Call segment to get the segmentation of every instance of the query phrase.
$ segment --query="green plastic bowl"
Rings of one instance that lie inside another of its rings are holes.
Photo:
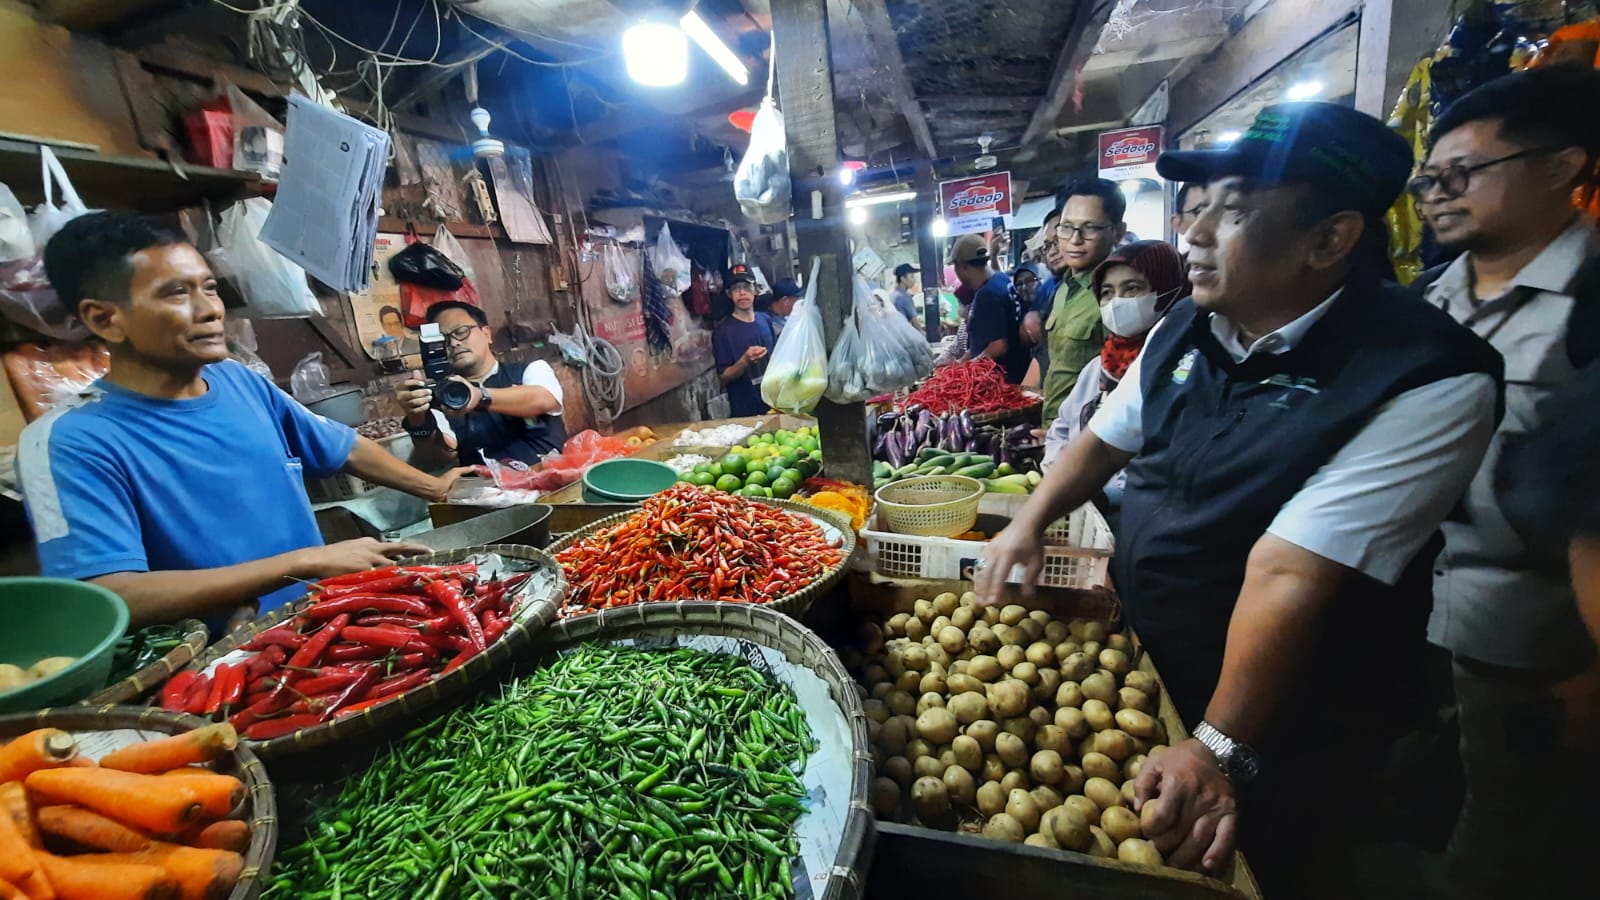
[[[636,503],[672,486],[678,481],[677,473],[669,466],[657,461],[624,458],[605,461],[591,466],[583,475],[583,500],[590,503]]]
[[[71,704],[106,686],[113,660],[114,646],[127,630],[130,615],[122,598],[106,588],[76,580],[36,577],[0,578],[0,615],[7,625],[0,629],[0,663],[9,663],[26,669],[41,659],[59,656],[76,657],[76,662],[53,675],[8,691],[0,691],[0,714],[26,712],[51,706]]]

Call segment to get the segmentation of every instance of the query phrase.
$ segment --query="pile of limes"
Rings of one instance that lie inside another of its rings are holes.
[[[787,499],[794,494],[805,479],[820,472],[822,456],[816,426],[810,426],[795,430],[751,435],[743,446],[735,447],[717,462],[701,464],[679,477],[680,481],[749,497]]]

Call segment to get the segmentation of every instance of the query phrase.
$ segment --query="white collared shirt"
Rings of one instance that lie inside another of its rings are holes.
[[[1497,389],[1491,376],[1475,373],[1444,379],[1402,393],[1378,408],[1366,426],[1332,456],[1279,511],[1267,533],[1390,585],[1395,583],[1465,489],[1481,459],[1493,431]],[[1089,429],[1105,443],[1136,455],[1143,445],[1141,353],[1089,423]],[[1244,347],[1236,324],[1216,313],[1211,316],[1212,333],[1238,363],[1257,353],[1280,355],[1293,349],[1338,300],[1339,292],[1293,321]]]

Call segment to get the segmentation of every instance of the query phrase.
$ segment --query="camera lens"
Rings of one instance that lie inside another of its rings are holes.
[[[435,386],[435,392],[439,405],[445,409],[454,410],[464,409],[471,401],[473,392],[470,385],[457,381],[446,381]]]

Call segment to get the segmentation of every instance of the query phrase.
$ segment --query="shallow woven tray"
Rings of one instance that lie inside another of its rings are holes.
[[[842,538],[840,563],[824,572],[803,589],[768,603],[759,605],[799,618],[803,616],[814,601],[841,581],[847,570],[856,545],[856,531],[849,519],[834,511],[793,501],[774,499],[764,499],[757,501],[814,520],[823,527],[825,535],[830,528]],[[634,510],[601,519],[584,528],[569,533],[552,542],[548,550],[552,557],[581,540],[620,523],[639,511]]]
[[[84,699],[80,704],[91,706],[134,703],[152,692],[204,650],[210,634],[204,623],[194,619],[187,619],[179,622],[177,627],[185,634],[182,643],[152,664]]]
[[[262,763],[251,749],[242,742],[214,769],[239,778],[247,788],[245,804],[251,831],[250,842],[244,854],[244,869],[228,900],[252,900],[261,892],[275,852],[278,836],[278,823],[273,789]],[[38,728],[53,727],[76,734],[127,729],[166,734],[183,733],[210,723],[202,718],[149,707],[109,706],[94,708],[77,706],[54,708],[0,718],[0,742]]]
[[[533,635],[554,619],[567,589],[561,568],[546,551],[524,545],[499,544],[411,557],[400,562],[409,565],[451,565],[475,555],[493,553],[509,559],[530,561],[540,564],[510,627],[495,643],[448,674],[351,715],[265,741],[240,741],[268,760],[306,752],[372,732],[396,720],[419,715],[502,667],[528,645]],[[266,630],[291,617],[310,604],[309,597],[280,608],[233,631],[196,658],[189,668],[203,670]]]
[[[825,888],[812,881],[813,896],[819,900],[860,900],[876,834],[875,819],[868,805],[868,789],[873,772],[866,717],[855,683],[833,650],[815,633],[788,616],[759,605],[718,602],[655,602],[605,609],[592,614],[559,620],[536,637],[533,645],[543,654],[550,654],[568,646],[589,641],[612,641],[644,637],[674,638],[685,635],[711,635],[736,638],[781,651],[789,661],[811,668],[828,685],[829,693],[849,723],[853,760],[848,814],[837,854],[829,870]]]

